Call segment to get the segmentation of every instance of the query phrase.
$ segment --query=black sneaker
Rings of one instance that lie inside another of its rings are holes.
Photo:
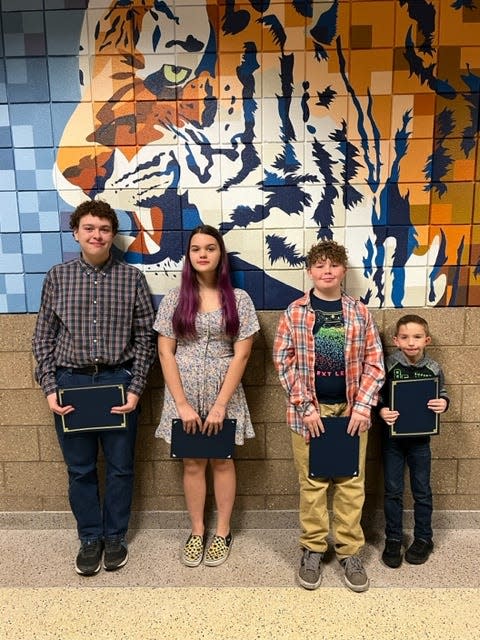
[[[122,539],[118,540],[119,539],[107,540],[105,542],[105,551],[103,563],[104,569],[107,571],[114,571],[124,566],[128,560],[128,550],[126,542]]]
[[[306,589],[313,590],[318,588],[322,579],[322,567],[323,553],[311,551],[307,549],[304,549],[298,574],[298,578],[300,585]]]
[[[103,548],[103,542],[100,540],[95,540],[89,541],[82,542],[76,558],[75,567],[76,572],[81,575],[88,576],[94,575],[99,571],[101,567]]]
[[[384,564],[391,568],[397,568],[402,564],[401,542],[397,540],[386,539],[385,546],[384,550],[382,554],[382,560]]]
[[[411,545],[407,550],[405,554],[405,560],[412,564],[422,564],[427,561],[432,551],[434,546],[433,541],[429,540],[418,539],[414,539],[414,541]]]

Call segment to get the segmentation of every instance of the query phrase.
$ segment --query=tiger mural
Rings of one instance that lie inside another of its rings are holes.
[[[348,247],[351,267],[347,273],[346,288],[373,307],[480,304],[476,284],[478,254],[472,232],[479,119],[479,10],[468,2],[385,0],[375,2],[292,0],[288,1],[184,0],[90,0],[86,10],[79,51],[79,73],[82,96],[64,130],[56,158],[55,175],[58,192],[73,207],[87,197],[105,199],[128,219],[116,241],[128,261],[142,268],[157,299],[178,282],[187,232],[201,222],[217,226],[225,236],[238,286],[248,289],[258,309],[282,309],[305,288],[304,255],[317,239],[334,238]]]

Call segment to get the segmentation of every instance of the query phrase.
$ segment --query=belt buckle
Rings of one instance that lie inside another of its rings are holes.
[[[100,373],[100,368],[98,364],[91,364],[81,368],[81,369],[86,375],[93,376],[98,375],[99,371]]]

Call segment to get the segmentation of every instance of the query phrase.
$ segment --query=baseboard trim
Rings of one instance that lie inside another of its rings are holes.
[[[75,521],[71,512],[15,512],[0,512],[0,529],[76,529]],[[250,510],[241,512],[235,512],[232,519],[232,527],[238,530],[245,529],[298,529],[298,510]],[[137,511],[132,513],[130,529],[189,529],[189,521],[187,511]],[[460,510],[452,511],[433,511],[433,528],[438,529],[480,529],[480,511]],[[383,530],[384,523],[383,514],[380,510],[364,512],[362,522],[365,529]],[[413,528],[413,510],[406,510],[404,519],[405,529]]]

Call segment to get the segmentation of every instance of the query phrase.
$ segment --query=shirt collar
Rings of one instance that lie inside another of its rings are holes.
[[[89,274],[94,273],[100,273],[106,275],[111,269],[115,261],[111,253],[109,258],[104,264],[99,267],[95,267],[85,261],[81,253],[78,260],[82,269]]]
[[[297,300],[297,303],[301,306],[308,306],[310,303],[310,291],[307,291],[302,297]]]
[[[311,295],[315,295],[313,293],[313,287],[308,291],[299,299],[298,300],[298,304],[302,306],[311,306]],[[342,291],[339,299],[342,301],[342,306],[343,304],[343,299],[344,295]]]

